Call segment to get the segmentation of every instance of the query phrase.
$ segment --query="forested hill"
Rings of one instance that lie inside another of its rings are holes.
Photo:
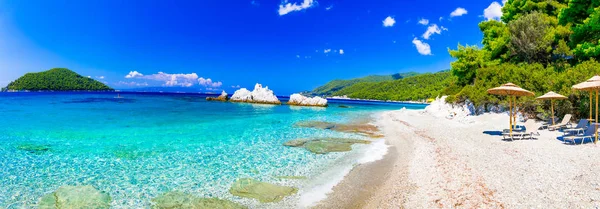
[[[419,73],[411,72],[406,73],[399,73],[391,75],[374,75],[348,80],[335,80],[331,81],[324,85],[319,87],[308,93],[309,95],[322,96],[331,96],[336,92],[341,90],[354,84],[364,82],[378,82],[396,80],[417,75]]]
[[[102,83],[90,78],[84,77],[66,68],[55,68],[47,71],[36,73],[28,73],[16,80],[10,83],[4,90],[7,91],[26,91],[24,90],[33,91],[112,91],[113,89]]]
[[[445,90],[454,80],[449,71],[441,71],[443,72],[421,74],[414,76],[401,79],[378,82],[360,82],[340,90],[332,94],[335,96],[347,96],[351,98],[383,100],[402,101],[415,101],[431,99],[441,95],[443,90]]]

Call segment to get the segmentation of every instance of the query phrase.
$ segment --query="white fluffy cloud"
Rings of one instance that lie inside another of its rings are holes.
[[[418,52],[422,55],[432,55],[431,52],[430,45],[426,43],[423,42],[415,37],[412,42],[416,47]]]
[[[131,87],[138,86],[136,87],[148,86],[148,83],[146,82],[141,83],[135,82],[129,82],[119,81],[119,82],[115,84],[118,86],[127,86]]]
[[[383,26],[386,27],[391,27],[396,23],[395,19],[390,16],[387,17],[387,18],[383,20]]]
[[[464,15],[468,13],[468,11],[466,9],[459,7],[453,11],[450,15],[451,17],[455,17]]]
[[[331,6],[324,8],[328,11],[331,10],[333,7],[333,5],[329,5]]]
[[[222,86],[222,82],[218,81],[219,82],[213,82],[212,79],[209,78],[205,79],[202,77],[201,76],[198,80],[199,84],[206,87],[216,88],[220,88]]]
[[[101,80],[106,78],[103,76],[96,76],[97,79],[101,79]]]
[[[419,24],[424,25],[428,25],[429,24],[429,20],[427,19],[420,19],[418,22]]]
[[[293,3],[295,4],[293,4],[286,1],[288,0],[286,0],[282,2],[282,3],[279,7],[278,13],[281,16],[285,15],[291,12],[305,10],[303,9],[307,9],[315,5],[316,1],[312,0],[305,0],[300,4]]]
[[[240,88],[240,85],[234,85],[236,86],[231,86],[231,88]]]
[[[140,79],[151,80],[156,81],[163,82],[163,86],[171,87],[176,86],[186,87],[190,87],[196,84],[199,84],[206,87],[207,86],[217,88],[221,86],[223,82],[214,82],[209,78],[207,79],[201,78],[195,73],[185,74],[179,73],[181,74],[172,74],[161,72],[156,74],[148,75],[144,75],[136,71],[132,71],[124,78],[133,79],[133,78]]]
[[[136,71],[130,71],[128,75],[125,76],[125,78],[132,78],[143,77],[143,74],[140,73]]]
[[[491,20],[500,20],[501,16],[503,15],[502,10],[503,5],[497,2],[492,2],[484,11],[484,15],[483,15],[488,21]],[[503,3],[504,5],[506,1],[503,1]]]
[[[431,35],[436,34],[441,34],[441,29],[435,24],[433,24],[429,26],[426,31],[422,36],[423,38],[427,40],[429,39]]]
[[[331,49],[325,49],[324,52],[326,54],[331,52]]]
[[[342,49],[339,50],[340,55],[343,55],[344,54],[344,50]]]

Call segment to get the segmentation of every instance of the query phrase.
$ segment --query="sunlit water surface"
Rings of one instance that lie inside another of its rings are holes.
[[[425,106],[375,103],[333,103],[327,108],[311,108],[214,102],[207,102],[204,96],[191,94],[120,94],[125,98],[115,98],[115,93],[0,93],[0,208],[35,208],[39,198],[63,185],[91,185],[110,194],[113,208],[149,208],[151,199],[165,192],[176,190],[193,194],[200,197],[217,197],[234,201],[250,207],[289,207],[297,204],[299,194],[285,199],[280,203],[261,205],[254,200],[235,197],[228,192],[231,185],[237,178],[248,177],[267,182],[297,187],[302,191],[326,173],[345,163],[353,163],[352,157],[358,157],[367,145],[355,145],[352,152],[317,155],[300,148],[293,148],[282,146],[285,141],[300,138],[327,137],[341,137],[363,139],[363,136],[316,129],[293,127],[296,122],[313,120],[345,123],[368,116],[377,112],[402,108],[417,109]],[[31,152],[18,149],[22,145],[49,146],[49,151]],[[289,180],[276,178],[276,176],[307,176],[307,180]],[[340,108],[341,104],[352,108]]]

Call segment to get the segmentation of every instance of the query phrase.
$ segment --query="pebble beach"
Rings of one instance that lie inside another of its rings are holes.
[[[597,160],[600,156],[599,147],[593,143],[589,143],[573,145],[559,140],[563,132],[539,130],[540,135],[531,140],[504,141],[500,135],[493,134],[508,126],[508,115],[498,113],[469,116],[462,114],[450,119],[443,116],[452,111],[461,112],[461,108],[451,107],[444,104],[434,104],[424,110],[403,110],[383,112],[377,115],[375,123],[382,131],[389,149],[383,160],[356,166],[334,190],[327,200],[321,202],[316,208],[597,208],[600,204],[600,164]]]

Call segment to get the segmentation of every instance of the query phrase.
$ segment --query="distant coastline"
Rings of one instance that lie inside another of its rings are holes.
[[[358,101],[362,101],[379,102],[392,103],[417,104],[430,104],[426,102],[416,101],[402,101],[384,100],[365,99],[352,98],[340,96],[334,96],[332,97],[327,97],[327,99],[338,100],[345,100]]]

